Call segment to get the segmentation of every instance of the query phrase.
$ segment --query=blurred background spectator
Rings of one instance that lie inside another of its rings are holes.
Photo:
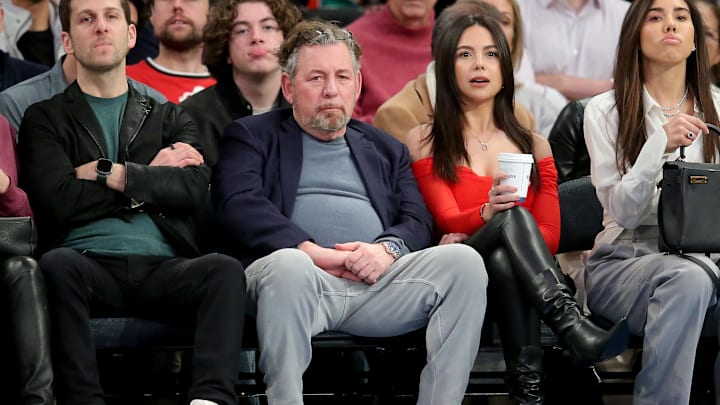
[[[212,9],[204,31],[205,63],[218,83],[188,98],[181,104],[197,124],[199,131],[207,137],[207,146],[204,152],[205,163],[212,167],[217,162],[217,147],[225,127],[233,121],[244,116],[266,112],[274,108],[289,106],[281,92],[281,71],[276,54],[286,35],[302,17],[299,9],[285,0],[221,0]]]
[[[159,49],[158,41],[154,34],[152,25],[149,21],[149,11],[147,7],[146,0],[130,0],[131,20],[137,27],[137,39],[135,47],[131,49],[126,59],[127,65],[135,64],[147,58],[154,58],[158,55]]]
[[[362,88],[359,100],[355,106],[354,117],[371,124],[376,111],[379,106],[402,88],[406,83],[425,71],[427,65],[432,59],[430,47],[432,29],[434,24],[434,5],[436,0],[419,0],[415,1],[397,0],[390,0],[378,11],[368,12],[347,26],[360,45],[363,53],[361,59]]]
[[[40,64],[23,60],[12,56],[6,52],[0,49],[0,92],[14,84],[44,72],[49,68]],[[0,34],[3,30],[4,20],[4,9],[0,1]]]
[[[51,67],[64,52],[61,40],[61,27],[56,3],[49,0],[0,0],[5,11],[5,20],[3,29],[0,35],[0,48],[14,57],[42,64]]]
[[[159,51],[156,58],[148,57],[136,64],[127,66],[127,76],[154,88],[164,95],[170,102],[179,103],[187,97],[217,83],[202,62],[203,45],[202,33],[207,21],[207,16],[210,6],[215,1],[205,0],[191,1],[149,0],[150,20],[159,43]]]
[[[615,53],[621,24],[630,3],[623,0],[517,0],[523,15],[533,17],[524,19],[523,26],[526,51],[537,82],[556,89],[570,101],[598,94],[611,89]]]

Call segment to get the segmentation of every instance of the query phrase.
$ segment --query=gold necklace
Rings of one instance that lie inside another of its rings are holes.
[[[472,133],[473,132],[468,131],[468,134],[474,139],[479,142],[481,149],[481,150],[486,151],[489,149],[489,143],[498,131],[493,131],[493,133],[488,137],[487,141],[484,141],[480,139]]]

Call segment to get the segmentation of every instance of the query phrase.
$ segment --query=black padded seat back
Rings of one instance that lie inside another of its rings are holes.
[[[603,209],[596,195],[595,189],[591,182],[590,177],[582,177],[559,184],[558,188],[561,219],[561,233],[558,253],[592,249],[595,237],[602,229]]]

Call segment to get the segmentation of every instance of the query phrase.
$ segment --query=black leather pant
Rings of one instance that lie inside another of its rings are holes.
[[[476,249],[484,259],[489,277],[489,307],[497,323],[503,344],[506,360],[519,346],[539,346],[540,340],[539,328],[540,324],[539,318],[531,297],[527,296],[527,289],[521,288],[521,284],[528,276],[519,274],[557,268],[557,265],[542,236],[532,215],[524,207],[515,207],[497,214],[465,242]]]
[[[44,278],[35,260],[28,257],[14,257],[4,261],[1,267],[3,296],[7,298],[6,305],[9,309],[10,339],[16,355],[17,365],[14,370],[21,385],[20,403],[24,405],[52,405],[52,389],[53,377],[50,352],[49,319]]]
[[[591,364],[613,357],[623,352],[627,347],[629,336],[626,318],[607,331],[599,327],[586,317],[573,296],[573,291],[563,282],[557,265],[544,240],[532,215],[522,207],[515,207],[508,210],[498,213],[476,233],[469,237],[466,243],[473,247],[485,258],[492,257],[497,249],[504,249],[507,264],[512,270],[512,274],[517,281],[515,285],[520,295],[528,302],[533,304],[537,313],[559,338],[562,345],[569,350],[577,361]],[[492,260],[488,268],[490,283],[496,269],[492,269]]]
[[[511,263],[509,250],[505,247],[497,247],[488,254],[483,256],[489,280],[488,291],[488,308],[490,317],[496,322],[503,348],[504,357],[507,362],[514,358],[523,347],[531,346],[540,347],[540,319],[535,309],[520,290],[517,279],[514,274]]]

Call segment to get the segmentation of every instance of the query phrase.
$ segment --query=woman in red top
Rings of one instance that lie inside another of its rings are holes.
[[[36,261],[29,257],[3,257],[0,252],[0,296],[5,304],[0,306],[0,319],[4,326],[9,318],[10,330],[4,328],[0,329],[0,333],[11,335],[12,346],[10,350],[17,362],[6,362],[7,365],[17,367],[10,375],[18,377],[16,383],[20,384],[19,399],[15,392],[2,394],[9,396],[6,403],[39,404],[51,404],[53,399],[52,390],[53,377],[50,357],[49,334],[49,319],[46,300],[44,279]],[[0,115],[0,217],[32,216],[26,193],[17,187],[17,165],[15,153],[15,132],[4,116]],[[2,341],[8,341],[3,335]]]
[[[539,314],[559,337],[561,341],[579,360],[595,362],[620,354],[627,346],[628,334],[626,324],[622,321],[610,333],[600,329],[585,317],[566,286],[559,279],[553,254],[559,243],[559,205],[557,191],[557,175],[548,141],[520,126],[513,113],[514,78],[510,53],[507,42],[496,20],[485,15],[455,13],[439,17],[436,27],[447,27],[438,36],[433,51],[437,75],[437,103],[432,123],[412,129],[407,138],[415,174],[421,191],[440,231],[446,234],[440,243],[463,242],[475,248],[484,257],[490,281],[488,302],[499,329],[508,371],[509,392],[513,404],[542,404],[541,375],[542,352],[539,346]],[[500,184],[507,175],[499,172],[497,160],[500,152],[532,154],[536,162],[531,175],[531,188],[525,201],[521,203],[514,186]],[[443,21],[444,16],[457,21]]]

